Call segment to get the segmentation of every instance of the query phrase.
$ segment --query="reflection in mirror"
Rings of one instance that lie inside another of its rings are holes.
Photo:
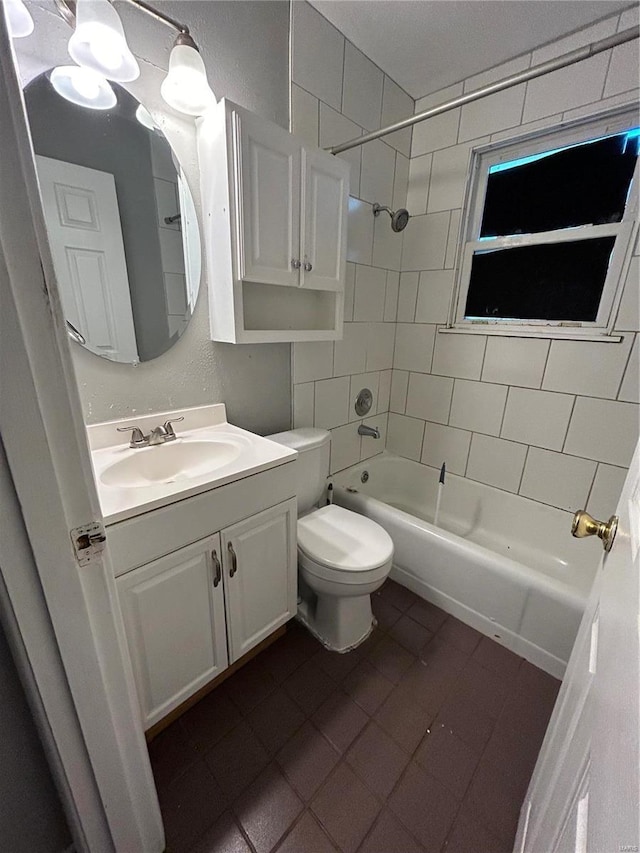
[[[122,87],[111,83],[118,102],[109,110],[86,109],[63,98],[53,89],[48,72],[35,78],[26,88],[25,95],[49,240],[66,319],[86,341],[85,348],[109,360],[134,364],[163,354],[184,332],[195,306],[200,280],[200,239],[192,196],[172,150],[146,109]]]

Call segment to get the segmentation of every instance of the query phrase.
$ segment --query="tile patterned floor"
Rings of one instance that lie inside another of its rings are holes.
[[[557,681],[394,582],[388,582],[372,600],[379,626],[364,645],[346,656],[328,652],[294,622],[287,634],[199,703],[153,741],[150,752],[171,853],[446,853],[506,853],[512,849],[519,811],[559,686]]]

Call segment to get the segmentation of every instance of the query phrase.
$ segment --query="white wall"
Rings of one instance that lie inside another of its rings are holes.
[[[332,429],[331,471],[335,472],[383,450],[387,423],[403,233],[393,233],[387,213],[374,220],[372,208],[374,202],[395,207],[405,207],[411,135],[410,129],[346,153],[343,158],[351,165],[350,186],[347,280],[344,334],[343,341],[293,344],[294,426],[314,426]],[[412,114],[415,102],[304,0],[294,0],[292,7],[292,130],[313,146],[328,147]],[[357,429],[362,420],[355,414],[354,403],[358,391],[367,386],[374,394],[374,407],[364,422],[381,428],[382,440],[358,436]]]
[[[438,468],[443,460],[452,472],[571,511],[586,506],[598,517],[608,517],[614,510],[638,434],[638,379],[640,312],[638,307],[639,269],[638,247],[630,269],[615,329],[625,338],[620,344],[539,340],[485,336],[437,334],[438,327],[446,322],[456,271],[461,213],[471,147],[491,141],[507,139],[537,128],[554,128],[562,122],[620,105],[638,103],[638,41],[421,123],[414,128],[407,206],[413,215],[405,233],[387,444],[389,450]],[[637,23],[634,9],[416,102],[416,112]]]
[[[209,333],[206,278],[204,274],[194,315],[183,337],[163,356],[135,367],[107,362],[73,345],[75,367],[87,423],[199,404],[226,402],[230,421],[265,434],[290,425],[290,345],[284,344],[237,346],[210,342]],[[212,87],[218,96],[226,96],[266,118],[288,126],[288,60],[289,4],[283,0],[268,2],[192,2],[162,2],[162,9],[190,26],[204,58]],[[180,157],[198,209],[200,205],[193,122],[167,112],[159,95],[159,85],[166,70],[173,39],[170,29],[125,3],[118,5],[131,47],[141,62],[141,78],[125,87],[150,107]],[[32,37],[15,41],[23,79],[28,79],[36,69],[67,62],[66,45],[71,31],[54,11],[52,0],[30,3],[37,25]]]

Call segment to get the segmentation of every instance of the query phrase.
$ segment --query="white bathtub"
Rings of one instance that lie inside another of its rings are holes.
[[[560,679],[563,675],[601,554],[600,542],[573,540],[570,534],[571,514],[458,476],[447,474],[438,527],[433,526],[439,471],[385,452],[333,477],[335,501],[380,523],[391,534],[395,547],[392,578]],[[368,482],[361,482],[363,472],[368,471]]]

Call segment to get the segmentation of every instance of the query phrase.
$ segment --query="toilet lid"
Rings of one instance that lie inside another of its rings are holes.
[[[330,505],[314,511],[298,520],[298,547],[311,559],[336,570],[349,571],[365,571],[382,565],[393,556],[393,543],[388,533],[377,523],[363,516],[338,506]]]

